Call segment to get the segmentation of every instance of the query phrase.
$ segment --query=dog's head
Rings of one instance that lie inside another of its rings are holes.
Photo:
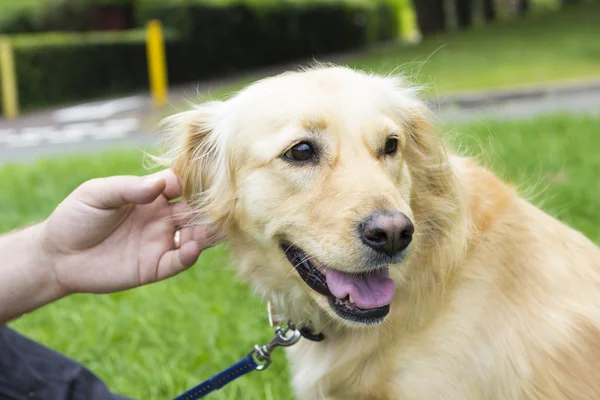
[[[241,274],[272,301],[279,310],[295,321],[321,327],[328,321],[357,326],[381,322],[387,315],[398,284],[410,274],[409,261],[423,244],[421,239],[428,236],[433,225],[444,225],[444,221],[427,222],[427,212],[448,205],[443,200],[450,192],[443,151],[427,123],[426,108],[402,79],[367,74],[340,67],[319,67],[257,81],[225,102],[210,102],[170,118],[174,140],[171,150],[171,165],[182,180],[184,198],[201,214],[224,228],[232,248],[237,253]]]

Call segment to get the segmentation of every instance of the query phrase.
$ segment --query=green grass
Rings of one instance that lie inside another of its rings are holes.
[[[600,215],[597,211],[598,199],[600,195],[600,186],[595,184],[600,176],[600,158],[597,151],[600,147],[600,117],[565,115],[550,115],[524,121],[482,121],[465,125],[460,125],[447,128],[448,135],[454,148],[469,155],[475,156],[505,180],[516,185],[523,196],[552,215],[580,230],[594,241],[600,244]]]
[[[600,25],[597,17],[600,13],[600,2],[593,2],[571,7],[558,12],[546,12],[456,33],[447,33],[427,37],[418,45],[410,46],[395,44],[378,49],[372,49],[363,54],[343,61],[352,67],[380,72],[399,71],[418,83],[426,85],[428,94],[433,95],[480,89],[508,87],[595,77],[600,77]]]
[[[11,324],[20,331],[86,364],[116,391],[140,399],[169,399],[241,358],[256,343],[265,343],[270,337],[264,304],[234,278],[226,248],[221,246],[204,253],[196,267],[168,281],[118,294],[98,296],[80,295],[67,298],[23,317]],[[496,171],[508,180],[519,183],[527,195],[546,210],[582,231],[600,244],[600,216],[597,211],[600,187],[595,184],[600,173],[600,158],[596,155],[600,144],[600,117],[550,116],[522,122],[481,122],[447,128],[456,146],[472,155],[479,155]],[[26,223],[42,219],[78,184],[89,178],[116,174],[143,173],[140,153],[125,150],[94,156],[60,158],[21,165],[9,165],[0,169],[0,231],[6,231]],[[290,399],[289,374],[283,352],[277,352],[274,364],[268,371],[243,378],[210,397],[216,399]]]
[[[247,288],[233,280],[226,249],[222,245],[202,255],[199,266],[169,281],[114,295],[100,296],[78,295],[65,299],[16,321],[13,325],[26,334],[84,363],[106,380],[114,390],[141,399],[168,399],[241,358],[254,344],[268,341],[270,333],[264,307],[260,300],[251,296]],[[0,231],[7,231],[23,224],[45,218],[60,201],[82,182],[93,177],[120,174],[143,174],[142,158],[138,152],[118,151],[92,157],[75,157],[42,161],[28,165],[9,165],[0,169]],[[225,392],[212,397],[218,399],[284,399],[281,393],[289,393],[285,360],[280,353],[277,362],[264,374],[256,373],[254,377],[233,385]]]
[[[383,71],[393,70],[399,67],[417,78],[418,83],[426,83],[431,94],[549,82],[594,77],[600,77],[600,27],[597,17],[600,13],[600,2],[594,2],[568,8],[559,12],[549,12],[457,33],[426,37],[422,43],[413,47],[393,46],[389,48],[373,51],[349,62],[353,67]]]

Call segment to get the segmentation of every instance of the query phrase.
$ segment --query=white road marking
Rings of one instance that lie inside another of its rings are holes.
[[[124,137],[128,134],[128,132],[118,131],[106,131],[99,135],[95,135],[94,138],[96,140],[105,140],[116,139]]]
[[[93,120],[103,120],[109,118],[114,115],[141,107],[144,103],[144,96],[132,96],[124,98],[103,102],[97,102],[80,105],[63,109],[56,111],[52,114],[53,119],[59,123]]]
[[[10,143],[19,139],[20,135],[19,135],[15,133],[11,133],[6,135],[0,136],[0,143]]]
[[[91,131],[95,129],[99,124],[98,122],[87,122],[83,123],[79,123],[65,124],[62,128],[62,130],[87,130]]]
[[[123,118],[119,119],[114,119],[105,121],[104,127],[120,127],[125,130],[131,130],[129,131],[135,130],[139,128],[140,122],[137,118]]]
[[[40,133],[32,132],[28,133],[24,133],[16,135],[15,136],[19,137],[7,144],[11,147],[23,147],[39,145],[43,141],[43,137]]]
[[[0,143],[7,143],[13,141],[17,135],[17,131],[14,129],[2,129],[4,130],[0,130]]]
[[[106,140],[122,138],[131,133],[139,131],[140,121],[135,118],[122,118],[118,119],[107,120],[103,123],[97,122],[73,123],[67,124],[61,127],[48,126],[46,127],[33,127],[23,128],[20,132],[15,129],[6,129],[0,130],[0,143],[4,143],[10,147],[24,147],[37,146],[45,142],[56,144],[80,142],[87,137],[97,140]]]
[[[0,139],[1,141],[3,137],[12,135],[17,133],[17,130],[13,128],[9,128],[11,129],[0,129]]]
[[[81,141],[85,136],[90,136],[94,134],[97,128],[98,123],[81,123],[65,125],[58,133],[47,138],[50,142],[55,143],[65,143]]]
[[[102,133],[97,132],[94,136],[98,139],[102,139],[115,138],[123,137],[125,134],[137,131],[139,129],[140,123],[138,119],[132,118],[126,118],[124,119],[118,119],[110,120],[106,121],[104,125],[100,129]]]
[[[77,132],[69,132],[58,135],[56,135],[45,138],[48,142],[57,144],[58,143],[68,143],[77,142],[83,140],[84,135],[79,132],[75,131]]]
[[[53,127],[47,127],[43,126],[45,127],[31,127],[23,128],[21,131],[21,135],[31,135],[36,136],[34,135],[45,136],[50,136],[56,134],[57,130]]]

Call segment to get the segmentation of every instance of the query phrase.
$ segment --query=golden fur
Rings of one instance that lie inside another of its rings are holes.
[[[288,350],[296,394],[299,399],[579,399],[600,399],[600,250],[587,238],[523,200],[515,190],[473,160],[449,154],[429,122],[433,119],[415,91],[399,77],[378,76],[335,66],[318,66],[257,81],[227,101],[207,103],[169,118],[171,139],[165,161],[182,179],[185,199],[194,206],[200,219],[212,220],[224,228],[242,277],[274,304],[281,316],[324,332],[326,339],[318,343],[304,340]],[[301,246],[310,256],[332,268],[357,273],[361,264],[359,244],[353,231],[358,221],[377,210],[400,210],[412,219],[417,230],[407,259],[389,269],[398,289],[385,322],[375,326],[362,326],[342,320],[333,313],[324,297],[306,286],[278,247],[281,237]],[[318,143],[322,152],[318,165],[291,165],[279,156],[305,136]],[[400,150],[395,157],[381,157],[376,151],[391,134],[399,136]]]

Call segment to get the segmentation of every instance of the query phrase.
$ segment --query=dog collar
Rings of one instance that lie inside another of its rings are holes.
[[[323,333],[316,333],[311,325],[302,327],[297,327],[293,322],[289,320],[281,319],[277,318],[278,315],[275,311],[273,306],[270,300],[267,304],[267,310],[269,322],[271,327],[276,328],[282,326],[287,322],[287,325],[292,329],[296,329],[300,332],[301,336],[308,340],[316,342],[324,341],[325,337]]]

